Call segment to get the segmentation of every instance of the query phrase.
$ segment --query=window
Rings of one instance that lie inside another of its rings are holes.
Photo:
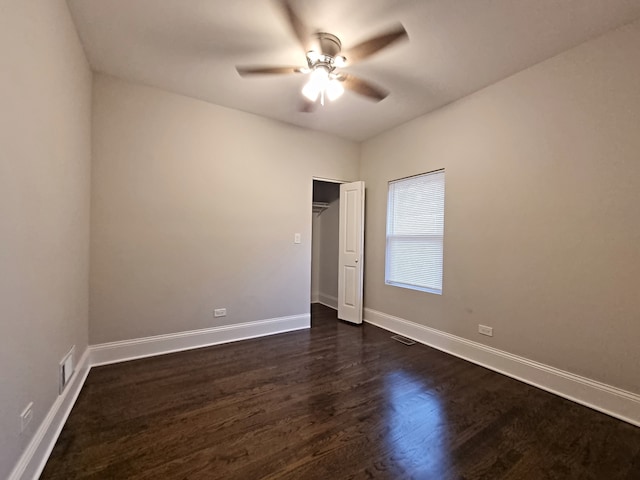
[[[442,294],[443,257],[444,209],[445,179],[444,170],[397,180],[389,182],[387,222],[385,284],[438,294]]]

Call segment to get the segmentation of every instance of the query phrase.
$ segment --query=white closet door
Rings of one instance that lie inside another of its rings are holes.
[[[340,185],[340,192],[339,258],[338,299],[338,318],[354,323],[361,324],[363,317],[363,266],[364,224],[364,201],[365,187],[364,182],[359,181]]]

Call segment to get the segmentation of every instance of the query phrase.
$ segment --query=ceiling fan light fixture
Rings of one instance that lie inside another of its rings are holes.
[[[312,101],[316,101],[319,95],[324,92],[330,82],[329,77],[329,70],[323,66],[316,66],[312,72],[309,80],[302,90],[303,95]]]
[[[323,65],[319,65],[314,68],[312,72],[310,77],[310,81],[317,84],[324,89],[329,80],[329,69]]]
[[[318,61],[320,60],[320,56],[321,56],[318,52],[311,50],[312,51],[308,51],[306,55],[308,60],[310,64],[314,64]]]
[[[344,88],[341,82],[337,79],[333,79],[329,81],[326,87],[326,94],[330,101],[333,101],[340,97],[344,92]]]
[[[344,67],[346,63],[346,59],[344,56],[338,55],[333,60],[333,65],[338,68]]]
[[[302,94],[308,99],[312,102],[315,102],[319,96],[320,90],[316,85],[311,82],[309,82],[303,87],[302,92]]]

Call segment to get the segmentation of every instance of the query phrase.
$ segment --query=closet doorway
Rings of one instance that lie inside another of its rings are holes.
[[[311,277],[311,302],[322,304],[337,310],[338,306],[339,243],[340,209],[340,189],[341,181],[321,179],[313,179],[312,228],[312,254]]]

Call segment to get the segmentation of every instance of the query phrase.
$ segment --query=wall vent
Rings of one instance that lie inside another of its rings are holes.
[[[73,346],[69,352],[65,356],[61,361],[59,365],[59,394],[61,394],[71,378],[74,372],[75,367],[74,362],[74,358],[75,346]]]
[[[416,342],[406,337],[399,335],[395,335],[391,337],[391,338],[405,345],[410,346],[415,344]]]

